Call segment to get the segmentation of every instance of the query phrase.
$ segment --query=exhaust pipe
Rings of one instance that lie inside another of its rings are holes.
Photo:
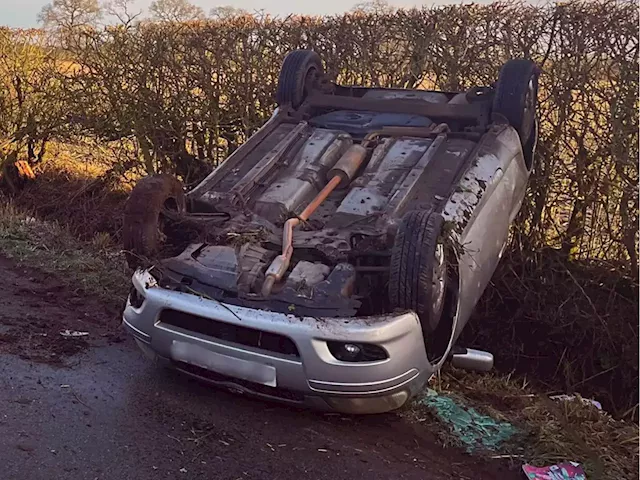
[[[276,282],[280,281],[288,269],[293,253],[293,229],[302,222],[306,222],[313,213],[336,188],[346,188],[354,177],[367,155],[367,149],[360,145],[352,145],[336,163],[334,167],[328,172],[328,182],[297,218],[292,218],[286,221],[283,228],[282,253],[276,257],[266,271],[266,277],[261,290],[263,296],[269,296]]]
[[[455,368],[459,368],[464,370],[480,372],[487,372],[491,371],[494,365],[494,356],[489,352],[468,348],[461,348],[457,347],[450,355],[450,359],[451,363]]]

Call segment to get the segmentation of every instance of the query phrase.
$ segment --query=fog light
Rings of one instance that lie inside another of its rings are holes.
[[[381,347],[373,344],[345,343],[332,341],[328,341],[327,344],[330,352],[337,360],[351,362],[367,362],[383,360],[388,358],[388,353]]]
[[[361,351],[361,349],[358,345],[354,344],[344,344],[343,347],[347,355],[354,357],[358,355]]]

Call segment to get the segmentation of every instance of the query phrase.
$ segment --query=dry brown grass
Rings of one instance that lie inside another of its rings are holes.
[[[612,267],[594,262],[567,261],[554,250],[546,250],[530,261],[514,251],[504,257],[461,339],[462,344],[490,350],[495,354],[497,367],[504,371],[514,370],[535,380],[539,388],[570,392],[578,391],[601,402],[612,415],[636,420],[638,413],[638,285],[636,281],[622,276]]]
[[[83,144],[77,143],[64,145],[57,142],[51,144],[51,159],[36,167],[36,180],[25,187],[13,200],[16,205],[38,217],[58,222],[77,238],[90,241],[94,236],[109,234],[113,242],[118,242],[122,221],[122,208],[131,185],[122,176],[109,174],[112,168],[114,155],[107,145],[96,146],[91,142]]]

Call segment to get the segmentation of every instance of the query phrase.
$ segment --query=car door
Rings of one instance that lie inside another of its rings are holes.
[[[513,128],[504,125],[499,131],[490,132],[484,136],[468,169],[462,176],[454,193],[448,201],[444,210],[445,221],[457,225],[458,260],[459,288],[456,330],[456,336],[460,333],[480,297],[491,279],[503,252],[508,238],[510,225],[518,204],[522,201],[523,192],[526,187],[526,170],[518,136]]]

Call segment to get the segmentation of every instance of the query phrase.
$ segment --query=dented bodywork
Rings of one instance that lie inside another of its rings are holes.
[[[482,141],[473,160],[463,175],[443,208],[442,215],[447,226],[446,233],[448,241],[456,246],[457,266],[459,277],[459,290],[465,294],[460,296],[458,304],[454,339],[460,334],[474,307],[488,284],[503,253],[508,237],[510,225],[519,210],[526,191],[529,172],[525,164],[518,137],[514,129],[497,126]]]
[[[301,313],[333,316],[384,313],[384,305],[368,310],[363,307],[363,298],[382,293],[389,253],[403,213],[416,208],[435,211],[446,221],[442,239],[448,244],[463,246],[457,250],[461,290],[459,314],[466,318],[489,280],[507,236],[509,224],[523,196],[528,174],[521,155],[517,134],[507,125],[496,125],[483,135],[452,135],[446,132],[430,134],[431,129],[400,131],[377,139],[367,160],[350,182],[337,187],[293,233],[283,234],[283,226],[320,193],[337,161],[359,140],[346,131],[324,128],[305,121],[295,124],[283,122],[276,115],[266,127],[270,133],[267,151],[263,141],[236,159],[232,157],[202,183],[207,189],[197,188],[188,197],[199,209],[214,208],[218,215],[225,212],[227,220],[209,231],[201,243],[194,242],[178,256],[162,262],[177,285],[184,278],[188,278],[194,290],[240,305],[286,312],[293,308]],[[295,253],[283,284],[266,298],[260,294],[268,268],[276,258],[287,234]],[[361,276],[381,279],[359,282]]]

